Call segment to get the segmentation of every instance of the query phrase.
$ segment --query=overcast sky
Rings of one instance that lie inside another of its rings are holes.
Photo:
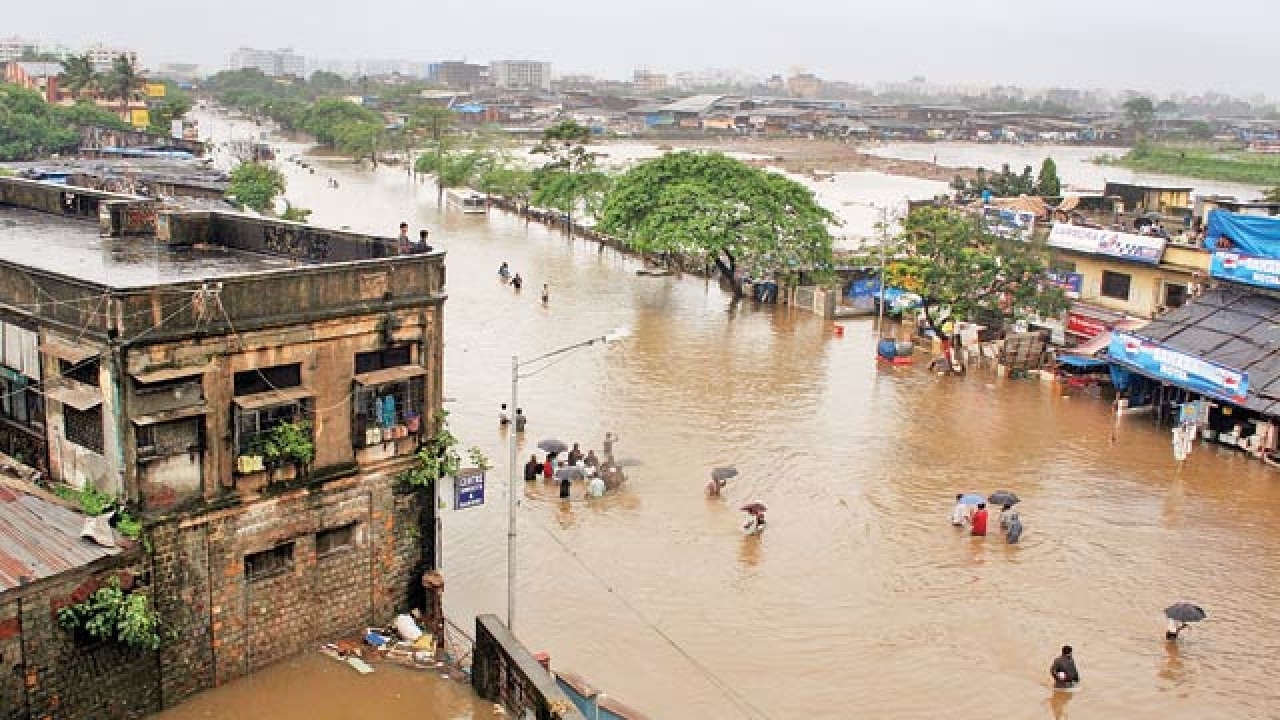
[[[551,61],[554,73],[584,73],[623,79],[639,66],[669,72],[723,67],[763,76],[802,68],[825,79],[861,82],[903,81],[917,75],[942,84],[1096,87],[1196,93],[1209,89],[1243,95],[1258,93],[1280,100],[1279,0],[1218,0],[1209,3],[1184,0],[891,0],[877,3],[864,0],[549,0],[210,0],[204,3],[169,0],[62,0],[52,3],[0,0],[0,37],[15,35],[75,46],[97,40],[137,48],[145,65],[184,60],[221,70],[235,47],[291,47],[307,57],[342,59],[472,60],[535,59]]]

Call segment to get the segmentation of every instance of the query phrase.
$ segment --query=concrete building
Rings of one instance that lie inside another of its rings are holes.
[[[452,89],[470,91],[489,86],[491,82],[491,77],[488,66],[455,61],[445,61],[437,63],[433,63],[428,66],[428,80],[435,84],[443,85]]]
[[[657,94],[665,91],[668,86],[668,78],[666,74],[662,73],[653,72],[643,69],[634,71],[632,83],[635,91],[639,93],[650,94]]]
[[[290,48],[268,51],[264,51],[246,47],[241,47],[230,55],[229,68],[233,70],[255,69],[270,77],[306,77],[306,59],[297,54]]]
[[[0,556],[38,545],[65,559],[47,573],[0,585],[0,656],[25,671],[0,673],[0,717],[82,719],[151,712],[307,648],[386,620],[411,602],[435,617],[438,599],[420,580],[435,564],[435,497],[404,488],[397,478],[414,463],[419,436],[434,426],[441,403],[442,320],[445,274],[442,252],[397,256],[394,240],[226,213],[177,211],[150,199],[12,178],[0,180],[0,329],[3,335],[0,449],[56,483],[93,488],[126,501],[144,520],[147,543],[111,555],[73,552],[79,539],[39,525],[0,528]],[[122,650],[109,642],[87,647],[57,626],[53,611],[126,574],[133,591],[146,594],[173,637],[156,650]]]
[[[127,48],[107,46],[101,43],[97,43],[84,48],[83,53],[88,54],[96,72],[109,72],[116,58],[122,55],[128,58],[136,67],[140,67],[138,63],[138,55],[136,51]]]
[[[549,92],[551,88],[551,66],[550,62],[506,60],[507,61],[495,61],[490,64],[490,78],[495,86],[502,89],[515,90],[540,90],[544,92]]]
[[[2,68],[3,72],[1,76],[5,82],[27,89],[39,92],[47,102],[54,103],[60,100],[59,75],[62,71],[61,63],[42,62],[11,61],[3,64]]]
[[[18,60],[25,56],[32,55],[39,52],[39,46],[36,42],[15,36],[7,38],[0,38],[0,63],[5,63]]]

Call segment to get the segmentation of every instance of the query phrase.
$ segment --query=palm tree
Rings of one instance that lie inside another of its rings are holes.
[[[121,105],[121,116],[127,115],[129,102],[136,93],[142,89],[145,81],[138,73],[132,61],[128,56],[122,54],[117,56],[114,60],[110,71],[105,78],[105,86],[108,98],[119,98]]]
[[[75,98],[79,98],[86,92],[94,89],[98,79],[90,57],[87,53],[79,56],[70,56],[61,62],[63,69],[58,78],[62,86]]]

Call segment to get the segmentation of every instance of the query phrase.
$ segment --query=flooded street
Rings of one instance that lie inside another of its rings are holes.
[[[843,338],[816,316],[732,301],[705,279],[637,277],[638,261],[494,211],[488,218],[437,210],[434,186],[411,182],[400,168],[366,172],[338,160],[317,162],[315,175],[282,160],[292,202],[314,210],[311,222],[392,236],[400,220],[432,229],[432,242],[448,251],[449,300],[446,306],[446,406],[463,445],[479,444],[494,463],[484,507],[444,513],[448,614],[465,628],[477,612],[505,614],[507,451],[496,413],[509,396],[511,355],[530,357],[627,325],[634,335],[621,344],[577,350],[520,381],[520,403],[530,418],[520,460],[544,436],[597,449],[607,429],[620,435],[616,454],[641,460],[619,494],[592,503],[556,500],[550,486],[531,487],[520,508],[517,633],[527,645],[658,720],[688,718],[1000,717],[1186,719],[1274,717],[1280,699],[1269,666],[1280,653],[1280,533],[1280,474],[1229,450],[1200,445],[1180,469],[1173,460],[1169,433],[1139,416],[1115,422],[1106,403],[1035,381],[999,379],[984,369],[959,379],[932,376],[921,367],[877,368],[870,321],[851,321]],[[1026,533],[1020,546],[963,536],[947,523],[955,492],[1016,490]],[[1163,640],[1163,607],[1184,598],[1203,606],[1211,615],[1172,651]],[[1063,643],[1074,644],[1084,684],[1078,693],[1053,693],[1046,669]],[[768,504],[770,528],[761,538],[743,538],[737,507],[751,500]],[[719,500],[702,493],[710,468],[727,463],[742,471]],[[505,260],[527,280],[522,295],[499,283],[495,269]],[[409,711],[372,710],[352,717],[422,717]],[[550,304],[538,302],[541,283],[550,284]],[[233,137],[224,125],[213,128],[215,141]]]

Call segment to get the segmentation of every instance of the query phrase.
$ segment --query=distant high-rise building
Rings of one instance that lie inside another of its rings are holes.
[[[85,48],[83,53],[88,55],[96,72],[109,72],[116,58],[122,55],[126,57],[136,66],[138,65],[138,55],[136,51],[130,49],[117,47],[110,47],[100,43],[96,43]]]
[[[551,66],[549,62],[508,60],[492,62],[490,66],[490,76],[494,85],[503,89],[517,89],[551,91]]]
[[[653,72],[646,69],[636,69],[633,74],[633,83],[634,89],[638,92],[652,94],[660,93],[666,90],[668,85],[668,78],[666,74]]]
[[[272,51],[263,51],[245,47],[241,47],[231,55],[228,67],[232,70],[257,69],[265,75],[273,77],[291,76],[306,77],[306,60],[289,48]]]
[[[488,85],[490,80],[489,66],[456,61],[444,61],[429,65],[428,72],[428,79],[433,83],[443,85],[453,89],[470,91]]]
[[[799,98],[816,98],[821,94],[823,87],[823,81],[815,75],[811,73],[798,73],[787,79],[787,89],[790,95]]]
[[[37,43],[21,38],[16,37],[4,38],[0,39],[0,64],[18,60],[25,56],[33,55],[38,51],[38,47]]]

